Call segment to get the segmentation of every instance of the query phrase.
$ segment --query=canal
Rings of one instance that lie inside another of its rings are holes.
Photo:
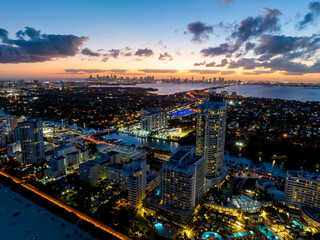
[[[116,132],[116,133],[109,134],[104,136],[105,139],[114,139],[121,140],[126,143],[124,144],[129,146],[133,144],[137,146],[143,146],[157,148],[155,149],[170,150],[174,154],[180,146],[180,144],[176,142],[167,141],[159,139],[148,138],[144,138],[138,137]],[[269,162],[256,163],[249,159],[244,157],[230,155],[227,151],[224,156],[225,161],[230,161],[240,163],[244,165],[253,166],[254,168],[258,167],[260,168],[264,167],[267,171],[271,171],[273,174],[275,173],[279,176],[286,178],[286,169],[282,166],[278,164]]]

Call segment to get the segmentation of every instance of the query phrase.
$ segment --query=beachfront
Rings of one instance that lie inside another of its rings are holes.
[[[66,221],[18,194],[6,187],[0,184],[0,231],[1,239],[22,240],[22,239],[53,240],[61,240],[65,239],[76,240],[91,240],[95,239],[86,232],[74,225]]]

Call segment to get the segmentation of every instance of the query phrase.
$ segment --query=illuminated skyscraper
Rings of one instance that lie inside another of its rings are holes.
[[[196,147],[196,153],[205,157],[206,172],[205,183],[205,189],[207,190],[213,186],[220,184],[224,179],[226,177],[227,171],[224,166],[223,162],[224,158],[225,136],[226,127],[227,105],[222,96],[220,95],[210,95],[209,100],[203,104],[199,105],[199,111],[197,119]]]
[[[204,170],[205,165],[203,156],[195,155],[195,148],[190,146],[188,147],[181,147],[167,162],[162,165],[161,176],[161,183],[162,205],[165,209],[169,210],[172,214],[177,215],[182,218],[184,222],[188,222],[199,204],[202,198],[204,191]]]
[[[43,130],[42,121],[40,120],[33,119],[31,120],[30,120],[18,123],[17,130],[17,135],[19,139],[21,144],[22,158],[23,162],[34,163],[38,163],[42,161],[44,157],[44,151]]]

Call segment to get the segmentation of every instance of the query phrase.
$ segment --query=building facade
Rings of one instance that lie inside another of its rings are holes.
[[[195,155],[195,151],[194,147],[182,147],[162,166],[160,182],[161,196],[161,203],[162,207],[181,216],[186,219],[193,215],[195,209],[201,201],[204,191],[205,163],[204,157],[199,155]]]
[[[42,121],[37,119],[31,119],[26,121],[18,123],[16,130],[17,130],[17,136],[19,139],[21,146],[22,157],[22,161],[25,163],[40,163],[44,158],[44,149],[43,132]]]
[[[206,165],[205,169],[206,173],[205,182],[205,188],[209,189],[213,186],[220,184],[224,180],[227,173],[223,163],[224,159],[225,136],[226,126],[227,109],[227,105],[224,99],[221,95],[210,95],[209,100],[203,104],[199,105],[197,121],[196,142],[196,154],[204,156]]]
[[[99,181],[106,179],[106,167],[110,159],[106,158],[100,158],[94,160],[85,162],[79,165],[79,175],[80,179],[87,182],[88,183],[92,186],[96,185]]]
[[[128,190],[128,200],[131,206],[136,207],[141,204],[142,200],[145,196],[147,180],[147,171],[149,167],[145,159],[136,160],[131,162],[115,162],[109,163],[106,167],[106,172],[107,178],[110,183],[119,185],[122,190]]]
[[[288,205],[298,207],[306,206],[320,209],[320,174],[311,173],[303,171],[296,171],[288,170],[286,178],[285,195],[285,200]]]
[[[141,109],[141,130],[149,132],[155,131],[167,127],[167,113],[166,111],[154,110],[145,109]]]

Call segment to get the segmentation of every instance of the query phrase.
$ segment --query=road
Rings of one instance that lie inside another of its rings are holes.
[[[88,222],[99,228],[104,231],[114,236],[119,239],[126,240],[130,240],[132,239],[120,233],[99,221],[94,219],[79,211],[69,206],[50,196],[40,191],[33,186],[27,183],[25,183],[17,178],[10,175],[0,170],[0,174],[6,177],[11,179],[16,183],[33,192],[44,198],[69,212],[76,214],[79,218]]]

